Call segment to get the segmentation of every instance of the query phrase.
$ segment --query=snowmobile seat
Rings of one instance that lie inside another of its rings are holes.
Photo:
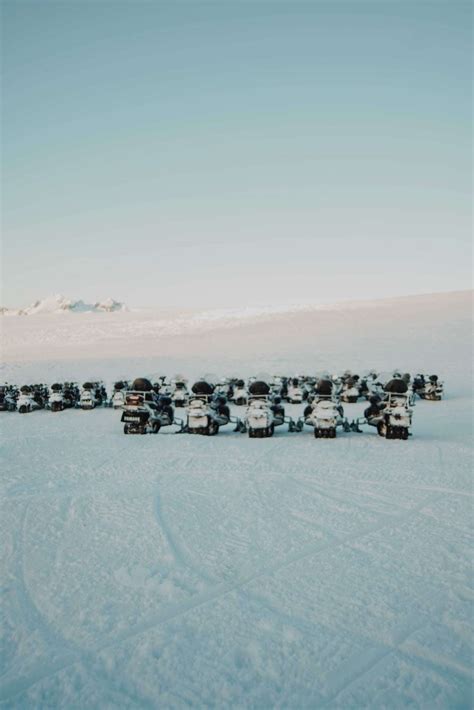
[[[316,393],[319,395],[329,396],[332,395],[332,391],[333,387],[332,382],[329,380],[319,380],[319,381],[316,387]]]
[[[148,379],[144,378],[136,378],[133,383],[132,388],[134,391],[143,392],[151,392],[152,388],[152,384]]]
[[[267,396],[270,392],[270,388],[268,384],[263,381],[254,381],[249,388],[249,394],[256,396]]]
[[[214,387],[207,382],[203,381],[197,381],[192,387],[192,392],[197,395],[212,395],[214,391]]]
[[[385,391],[389,393],[403,394],[407,392],[408,388],[407,383],[403,379],[399,378],[394,378],[387,383],[385,387]]]

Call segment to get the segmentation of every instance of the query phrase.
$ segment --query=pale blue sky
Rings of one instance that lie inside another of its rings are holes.
[[[2,304],[21,305],[52,292],[93,300],[111,295],[135,306],[229,306],[374,297],[470,288],[471,104],[471,6],[469,2],[340,1],[102,2],[27,2],[3,2],[3,235]]]

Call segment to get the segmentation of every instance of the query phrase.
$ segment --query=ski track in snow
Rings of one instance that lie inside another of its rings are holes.
[[[251,440],[227,427],[215,438],[175,435],[173,427],[149,437],[122,437],[119,411],[1,414],[2,496],[2,617],[0,701],[3,707],[98,707],[347,708],[378,707],[471,708],[473,607],[472,560],[471,398],[463,392],[467,375],[465,325],[456,330],[457,347],[443,341],[445,329],[437,308],[430,336],[446,381],[447,399],[439,403],[417,402],[413,436],[408,442],[384,441],[373,432],[342,434],[335,440],[315,440],[310,430],[290,435],[283,426],[270,440]],[[55,378],[57,363],[47,361],[10,365],[10,376],[35,372],[40,380]],[[421,347],[419,341],[402,342],[396,334],[408,368]],[[364,404],[346,406],[348,417],[358,416]],[[288,370],[295,356],[287,353],[280,363]],[[297,417],[302,407],[288,406],[288,413]],[[348,365],[345,352],[336,367]],[[464,322],[458,312],[450,323]]]

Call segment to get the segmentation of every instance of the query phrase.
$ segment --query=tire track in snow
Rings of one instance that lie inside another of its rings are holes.
[[[331,693],[320,707],[332,707],[333,704],[337,697],[362,677],[370,672],[389,655],[399,650],[399,646],[421,629],[428,625],[429,621],[424,621],[424,623],[408,630],[399,643],[391,647],[380,644],[357,656],[352,658],[336,670],[329,676],[339,679]]]
[[[14,547],[16,551],[14,558],[16,562],[13,573],[17,581],[16,592],[16,599],[21,609],[21,615],[28,623],[28,628],[34,632],[38,632],[49,648],[57,650],[61,657],[61,663],[66,659],[71,663],[81,651],[76,645],[69,641],[52,627],[51,623],[35,603],[26,581],[24,567],[24,544],[26,524],[30,507],[29,502],[25,507],[19,527],[19,532]],[[12,690],[14,695],[23,690],[23,680],[21,675],[17,679],[6,683],[2,680],[0,691],[0,700],[5,700],[3,688],[6,684]],[[49,676],[49,668],[44,664],[39,664],[28,678],[36,682],[44,677],[43,669]],[[0,677],[5,678],[12,674],[12,666]]]
[[[124,632],[95,646],[87,651],[87,656],[95,655],[104,650],[113,648],[151,630],[159,625],[168,623],[196,609],[221,599],[228,595],[261,578],[275,574],[281,570],[306,558],[356,541],[386,528],[395,527],[417,516],[422,507],[428,502],[424,501],[414,508],[398,516],[393,520],[365,528],[357,535],[342,536],[341,541],[322,544],[309,543],[298,551],[273,564],[264,566],[255,574],[255,568],[246,572],[245,569],[233,580],[219,585],[150,617]],[[0,701],[10,700],[39,682],[85,659],[84,652],[74,652],[68,654],[60,660],[50,665],[48,669],[42,664],[32,671],[28,677],[16,678],[6,682],[0,692]],[[359,672],[357,677],[369,671],[370,667]],[[337,695],[345,688],[337,689]],[[417,630],[408,632],[407,637]],[[390,648],[385,655],[394,650]],[[346,687],[354,680],[349,680]],[[440,495],[436,500],[442,499]],[[378,663],[378,659],[373,664]]]
[[[170,526],[163,511],[162,500],[161,494],[157,493],[155,497],[155,519],[166,540],[174,558],[179,566],[186,568],[192,572],[198,578],[210,584],[216,584],[216,579],[211,577],[200,568],[193,563],[190,556],[184,548],[182,544],[178,541],[176,536],[172,531]]]
[[[68,496],[75,495],[89,491],[92,485],[95,493],[102,482],[91,478],[90,480],[58,488],[48,488],[47,484],[38,486],[29,486],[26,492],[14,493],[11,495],[5,494],[3,499],[7,501],[14,500],[20,500],[32,498],[36,500],[47,499],[57,496]],[[123,455],[128,449],[128,447],[122,447],[113,455],[109,456],[100,463],[90,469],[90,474],[96,474],[108,464],[113,464],[117,459],[121,459]],[[21,484],[12,487],[15,491],[25,486]],[[127,482],[126,487],[135,483]]]

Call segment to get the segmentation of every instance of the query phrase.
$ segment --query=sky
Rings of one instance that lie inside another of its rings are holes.
[[[2,259],[0,304],[15,308],[55,292],[90,301],[111,296],[132,306],[225,307],[351,300],[471,288],[471,3],[457,0],[374,0],[326,1],[270,0],[172,1],[70,0],[37,2],[4,0],[2,7],[3,88],[2,93]]]

